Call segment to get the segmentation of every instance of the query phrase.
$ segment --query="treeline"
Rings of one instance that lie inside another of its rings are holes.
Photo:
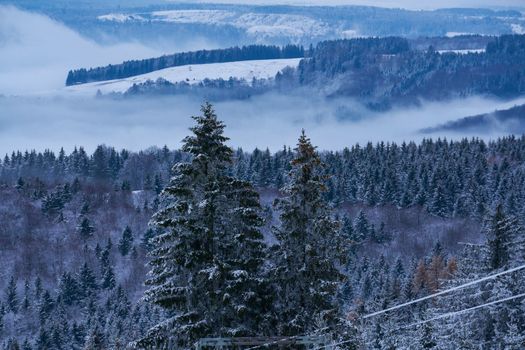
[[[525,172],[522,166],[525,159],[525,137],[510,136],[486,143],[479,139],[455,141],[426,139],[420,143],[354,145],[341,151],[321,153],[321,158],[327,165],[324,171],[330,176],[326,198],[335,203],[363,203],[370,206],[392,204],[400,208],[422,206],[430,213],[443,217],[483,217],[494,203],[501,202],[510,213],[525,214]],[[134,153],[125,150],[117,151],[112,147],[98,146],[91,156],[82,148],[76,148],[68,155],[62,150],[58,155],[53,152],[18,151],[6,156],[0,166],[0,182],[12,186],[19,182],[41,199],[50,194],[38,183],[57,184],[67,181],[73,182],[77,177],[86,181],[100,181],[119,188],[126,186],[133,190],[153,189],[156,181],[166,181],[169,177],[169,170],[172,163],[189,157],[185,152],[165,148]],[[280,188],[287,180],[287,173],[293,152],[286,148],[272,154],[269,150],[254,150],[250,154],[240,149],[235,152],[235,161],[230,168],[230,172],[239,178],[253,182],[259,188]]]
[[[288,45],[281,47],[277,46],[257,45],[248,45],[250,46],[234,47],[226,49],[204,50],[189,52],[178,53],[171,55],[166,55],[156,58],[127,61],[121,64],[85,69],[85,68],[69,71],[66,81],[66,86],[90,82],[125,78],[133,76],[147,73],[166,68],[191,64],[200,64],[229,62],[251,60],[275,59],[286,58],[299,58],[304,57],[305,51],[303,47],[294,45]]]
[[[338,84],[332,95],[356,96],[362,99],[371,107],[378,109],[387,108],[394,103],[414,103],[420,98],[434,100],[475,95],[490,95],[507,98],[519,96],[525,92],[525,67],[523,63],[525,59],[525,35],[504,35],[494,39],[487,44],[485,52],[463,54],[438,52],[431,46],[426,50],[409,50],[409,41],[399,38],[381,38],[328,41],[320,43],[313,52],[313,58],[302,60],[295,75],[288,75],[300,85],[322,86]]]
[[[123,94],[116,93],[108,96],[112,98],[132,97],[140,95],[158,96],[161,95],[194,95],[197,97],[203,97],[207,100],[213,101],[232,100],[242,100],[271,91],[274,87],[272,80],[262,79],[253,79],[250,81],[231,77],[226,80],[221,78],[217,79],[207,79],[195,84],[191,84],[185,81],[177,82],[173,83],[159,77],[156,81],[149,80],[143,83],[135,84]],[[100,94],[99,97],[107,97]]]

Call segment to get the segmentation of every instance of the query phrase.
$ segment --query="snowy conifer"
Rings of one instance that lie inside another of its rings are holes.
[[[133,245],[133,237],[131,229],[129,226],[126,226],[118,243],[118,249],[122,256],[126,256],[130,252]]]
[[[290,184],[283,189],[285,196],[274,203],[280,212],[280,225],[275,231],[279,244],[276,254],[277,265],[275,287],[278,294],[279,332],[284,335],[312,334],[324,327],[329,327],[330,331],[339,332],[338,327],[341,321],[341,310],[336,297],[344,277],[339,269],[348,256],[342,235],[339,229],[339,223],[333,219],[331,211],[323,197],[326,179],[321,175],[322,163],[314,147],[303,131],[296,149],[296,156],[292,163],[292,168],[289,174]]]
[[[191,162],[179,162],[173,168],[173,176],[161,195],[162,206],[152,219],[152,224],[165,231],[151,240],[155,247],[151,252],[151,272],[146,284],[151,287],[145,292],[145,299],[166,309],[171,317],[151,330],[146,337],[134,344],[142,348],[165,348],[169,345],[181,348],[189,348],[201,337],[255,335],[256,329],[267,323],[263,320],[266,301],[259,295],[262,289],[261,268],[264,258],[263,237],[258,228],[263,224],[258,214],[259,208],[258,195],[248,183],[227,176],[227,167],[232,160],[232,150],[224,143],[229,139],[223,135],[224,124],[218,120],[210,104],[206,103],[202,108],[202,116],[193,117],[197,125],[191,128],[193,135],[184,138],[182,150],[193,156]]]

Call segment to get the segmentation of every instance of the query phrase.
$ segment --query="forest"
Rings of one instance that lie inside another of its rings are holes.
[[[0,243],[2,250],[0,318],[0,345],[7,349],[144,349],[191,348],[199,338],[214,336],[259,336],[323,334],[345,349],[378,349],[519,348],[525,339],[522,300],[512,297],[523,293],[523,269],[391,312],[364,319],[365,315],[524,264],[523,221],[525,210],[525,137],[511,136],[488,142],[478,139],[456,141],[427,139],[419,143],[350,145],[341,151],[318,151],[303,130],[296,145],[277,152],[256,149],[250,152],[228,148],[227,128],[207,103],[179,149],[151,148],[137,153],[101,145],[89,154],[81,146],[69,152],[22,150],[6,154],[0,165]],[[464,312],[468,308],[494,302],[492,306]]]

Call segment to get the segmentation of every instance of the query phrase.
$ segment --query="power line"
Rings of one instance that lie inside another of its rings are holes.
[[[402,330],[400,329],[408,328],[421,325],[430,322],[449,317],[454,316],[476,310],[485,307],[501,303],[520,298],[525,297],[525,292],[517,295],[501,299],[472,307],[465,309],[440,315],[426,320],[414,323],[406,326],[400,327],[396,330]],[[337,346],[342,345],[356,340],[353,339],[349,340],[327,345],[322,346],[313,348],[315,350],[319,350]]]
[[[525,296],[525,292],[517,295],[490,302],[484,304],[461,310],[453,312],[446,313],[439,316],[434,317],[430,319],[414,323],[402,328],[407,328],[424,324],[430,322],[445,318],[469,312],[478,309],[488,306],[493,305],[520,298]]]
[[[524,269],[525,269],[525,264],[517,267],[490,275],[461,285],[442,291],[423,297],[401,304],[379,311],[371,313],[362,317],[364,319],[372,317],[394,310],[413,304],[438,296],[455,291],[489,280],[507,274]]]

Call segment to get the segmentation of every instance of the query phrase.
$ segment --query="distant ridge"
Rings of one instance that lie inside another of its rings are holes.
[[[515,133],[521,133],[525,132],[525,105],[520,105],[504,110],[497,110],[493,112],[466,117],[453,121],[448,122],[434,127],[422,129],[421,132],[426,133],[431,133],[445,131],[470,132],[479,132],[490,131],[496,128],[508,129]]]

